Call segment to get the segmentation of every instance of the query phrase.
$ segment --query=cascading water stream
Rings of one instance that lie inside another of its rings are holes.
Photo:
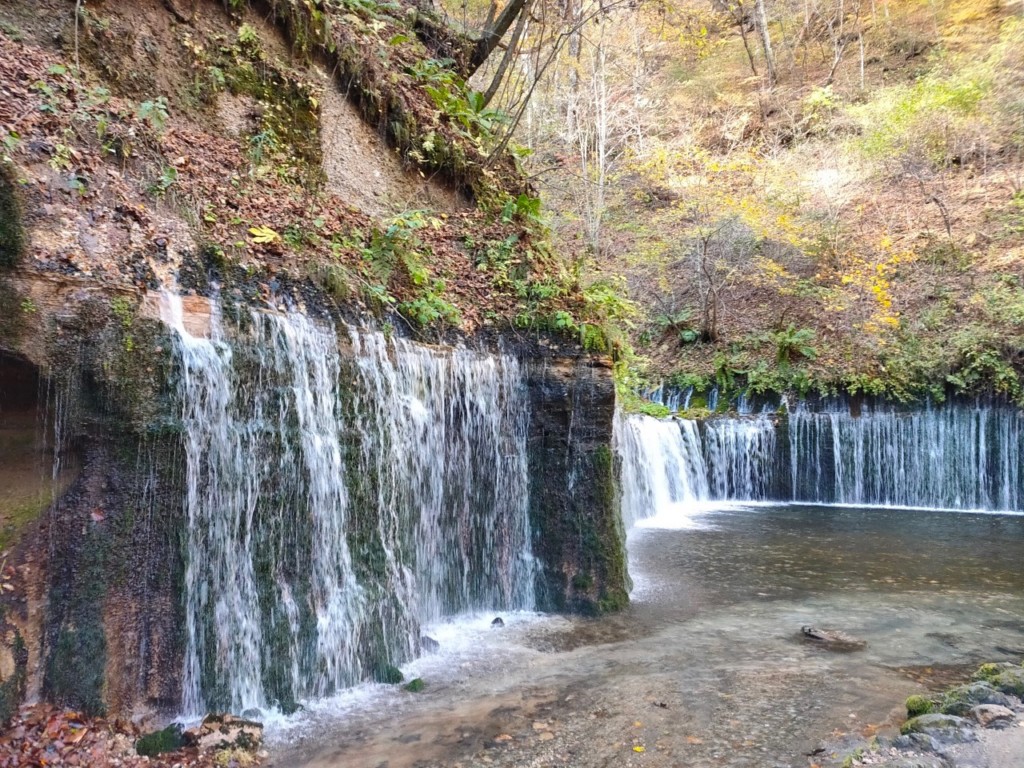
[[[679,523],[685,522],[696,503],[710,498],[706,466],[702,456],[700,439],[695,422],[687,420],[659,420],[643,415],[625,416],[619,413],[616,420],[616,446],[622,461],[622,514],[627,530],[644,519],[657,516],[675,519]]]
[[[702,503],[714,500],[758,500],[766,498],[773,483],[776,439],[774,424],[764,416],[735,419],[713,419],[700,426],[696,421],[683,419],[658,420],[645,415],[618,415],[616,423],[616,446],[622,461],[622,503],[625,526],[629,528],[643,520],[654,517],[667,524],[682,524]]]
[[[950,404],[909,411],[864,404],[855,415],[844,402],[815,410],[801,404],[783,422],[782,441],[775,421],[767,415],[709,419],[699,426],[691,421],[676,419],[659,421],[646,416],[618,417],[618,448],[623,464],[623,513],[627,527],[651,516],[684,516],[705,501],[789,501],[828,504],[1021,511],[1024,504],[1024,413],[1010,406]]]
[[[826,503],[1013,511],[1022,509],[1024,417],[1018,409],[989,405],[952,404],[908,411],[865,405],[856,416],[845,406],[831,405],[818,412],[800,406],[789,415],[791,485],[793,500]]]
[[[718,500],[763,500],[769,496],[774,478],[776,454],[776,425],[766,417],[761,416],[748,418],[725,418],[709,420],[704,427],[704,452],[710,478],[711,498]]]
[[[469,610],[532,609],[534,570],[530,549],[526,447],[528,413],[523,376],[515,359],[458,349],[443,351],[350,328],[344,337],[300,314],[246,313],[228,328],[214,303],[209,339],[186,332],[179,299],[167,296],[164,317],[174,332],[186,467],[186,645],[182,705],[187,716],[211,709],[288,708],[295,700],[322,697],[361,680],[382,664],[400,664],[418,651],[420,624]]]

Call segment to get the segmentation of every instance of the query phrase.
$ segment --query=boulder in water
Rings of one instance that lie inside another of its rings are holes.
[[[1008,697],[986,682],[976,682],[955,687],[951,689],[944,695],[939,704],[939,711],[943,714],[964,717],[976,706],[986,704],[1008,707],[1012,705]]]
[[[404,679],[404,674],[395,666],[382,662],[374,666],[373,671],[373,678],[375,682],[394,685],[401,683]]]
[[[993,687],[1004,694],[1009,694],[1024,699],[1024,668],[1013,667],[1002,672],[992,679],[991,683]]]
[[[420,646],[423,652],[428,653],[435,653],[440,651],[440,643],[431,637],[425,635],[420,637]]]
[[[964,718],[956,716],[943,714],[925,714],[908,720],[901,728],[901,733],[905,735],[921,734],[929,737],[940,746],[978,741],[978,737],[972,722]]]
[[[830,650],[843,651],[850,651],[863,650],[867,645],[866,641],[851,636],[837,630],[821,629],[810,626],[802,626],[801,632],[804,639]]]
[[[500,617],[496,617],[491,623],[491,627],[504,627],[504,620]]]
[[[970,718],[985,728],[994,728],[1003,727],[1015,719],[1015,713],[1008,707],[991,704],[982,704],[972,708],[969,713]]]
[[[403,687],[406,691],[415,693],[422,692],[426,686],[425,682],[420,678],[415,678]]]
[[[982,664],[972,677],[972,680],[990,682],[1004,671],[1016,668],[1013,664],[1005,662],[997,662],[995,663],[988,663]]]

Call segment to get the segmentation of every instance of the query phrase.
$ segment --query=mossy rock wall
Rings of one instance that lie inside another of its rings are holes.
[[[51,508],[47,522],[52,533],[49,564],[48,607],[43,638],[43,692],[48,699],[92,713],[125,712],[140,704],[156,710],[174,709],[179,703],[183,616],[181,600],[183,561],[179,542],[185,522],[181,514],[183,456],[173,418],[173,395],[168,391],[171,365],[170,345],[161,324],[136,317],[130,300],[88,302],[51,326],[49,345],[53,386],[64,394],[58,402],[65,409],[63,441],[74,449],[82,466],[76,481]]]
[[[60,421],[59,442],[78,467],[73,480],[23,539],[20,552],[40,565],[46,604],[43,619],[30,644],[29,686],[47,700],[95,714],[173,714],[180,705],[184,647],[185,454],[181,441],[174,357],[166,328],[144,315],[136,298],[96,290],[77,303],[47,299],[38,283],[18,285],[18,296],[34,298],[23,333],[0,343],[0,347],[38,366],[47,391],[48,423]],[[515,351],[526,370],[530,416],[528,451],[533,549],[540,565],[537,587],[539,609],[594,614],[623,607],[628,599],[624,533],[618,507],[618,462],[611,447],[616,396],[610,363],[569,350],[528,345]],[[350,542],[361,578],[379,595],[386,591],[379,553],[368,547],[379,478],[367,475],[362,485],[352,487],[353,529]],[[362,639],[361,656],[395,663],[406,658],[384,636]],[[263,681],[282,707],[294,705],[287,678]],[[379,626],[392,626],[396,620],[386,600],[381,600]],[[354,435],[346,445],[346,461],[360,468]],[[280,627],[268,615],[266,627],[272,645]],[[295,569],[308,560],[297,547]],[[501,347],[500,338],[480,341]],[[271,573],[260,583],[274,584]],[[342,382],[353,377],[343,369]]]
[[[10,167],[0,160],[0,269],[10,268],[16,265],[20,259],[25,245],[25,237],[22,222],[22,214],[20,201],[16,191],[14,175]]]
[[[625,535],[619,506],[618,459],[611,446],[615,408],[615,391],[610,361],[583,356],[574,360],[561,357],[547,359],[542,355],[527,366],[531,413],[529,442],[530,512],[534,554],[541,563],[537,592],[539,609],[594,614],[617,610],[628,604],[629,579],[626,562]]]
[[[11,562],[18,569],[17,589],[39,594],[40,619],[18,602],[10,606],[25,660],[15,699],[27,693],[92,714],[155,711],[168,712],[179,706],[183,615],[181,601],[183,562],[180,545],[184,522],[181,514],[183,453],[173,417],[170,343],[161,323],[138,316],[136,298],[49,280],[32,280],[23,275],[12,278],[10,294],[19,301],[20,332],[0,336],[0,350],[27,369],[35,365],[40,381],[37,419],[54,462],[56,500],[14,532]],[[0,392],[0,408],[14,394]]]

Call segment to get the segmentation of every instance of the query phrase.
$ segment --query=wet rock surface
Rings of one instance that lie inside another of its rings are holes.
[[[223,715],[208,715],[198,727],[185,731],[183,735],[186,742],[196,747],[201,751],[220,750],[241,750],[255,753],[261,748],[263,739],[263,724],[254,721],[225,714]]]
[[[975,706],[984,704],[997,705],[1004,707],[1013,706],[1010,698],[995,689],[986,682],[976,682],[957,687],[947,692],[943,697],[940,703],[940,711],[944,714],[965,717]]]
[[[803,626],[801,630],[801,635],[805,641],[823,648],[840,652],[847,652],[865,649],[867,642],[835,629],[824,629],[811,626]]]
[[[913,716],[901,726],[901,735],[895,738],[881,737],[874,740],[845,745],[845,750],[834,748],[830,751],[834,756],[844,755],[846,766],[880,766],[884,768],[910,768],[914,766],[950,768],[1022,768],[1024,764],[1024,703],[1017,697],[1000,694],[987,684],[975,682],[954,687],[937,698],[944,708],[960,709],[972,700],[998,697],[1007,704],[977,703],[968,710],[968,718],[936,712]],[[1018,669],[1005,664],[986,664],[976,673],[975,679]],[[920,697],[911,697],[915,705]]]
[[[977,737],[973,729],[973,723],[963,718],[952,715],[934,713],[917,716],[903,725],[902,731],[904,735],[920,734],[930,737],[935,743],[946,744],[958,743],[975,740]]]
[[[1015,713],[1008,707],[990,704],[984,704],[972,708],[969,714],[972,720],[982,727],[995,727],[1002,723],[1012,721],[1015,717]]]

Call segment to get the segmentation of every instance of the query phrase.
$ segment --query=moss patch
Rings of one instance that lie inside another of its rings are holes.
[[[182,729],[179,724],[175,723],[164,729],[144,735],[137,741],[135,746],[137,753],[141,756],[146,756],[150,757],[165,753],[174,751],[184,746],[185,742],[182,733]]]
[[[107,650],[103,622],[102,607],[106,591],[107,563],[110,545],[103,541],[101,534],[90,532],[81,549],[82,553],[78,577],[70,586],[69,593],[63,601],[68,609],[48,655],[44,687],[47,698],[62,705],[80,709],[90,716],[105,715],[105,704],[103,695]]]
[[[25,246],[25,236],[22,223],[22,208],[16,191],[15,184],[11,170],[7,165],[0,163],[0,268],[9,268],[15,266],[19,261]]]
[[[404,674],[395,666],[382,662],[375,665],[373,669],[373,678],[376,682],[393,685],[401,683],[404,679]]]
[[[34,499],[20,502],[6,509],[1,521],[0,530],[0,551],[8,549],[11,545],[17,541],[21,532],[28,523],[37,519],[52,501],[52,494],[44,494]]]
[[[918,695],[914,695],[907,698],[905,704],[909,718],[913,718],[923,714],[928,714],[934,711],[934,706],[932,702],[923,696]]]

